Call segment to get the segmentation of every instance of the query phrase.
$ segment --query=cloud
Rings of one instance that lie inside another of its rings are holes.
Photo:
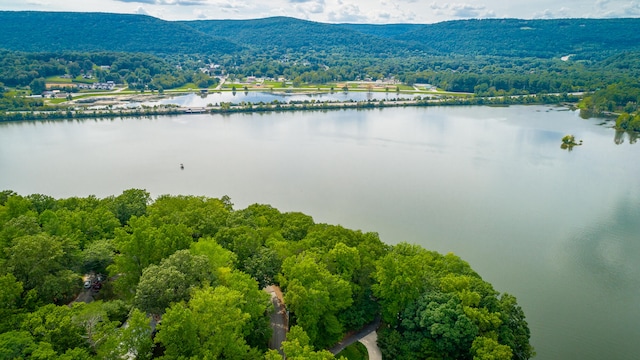
[[[139,6],[134,12],[135,14],[144,15],[150,15],[146,9],[143,8],[145,7]]]
[[[330,11],[327,16],[330,22],[346,22],[351,23],[368,22],[367,16],[361,12],[360,8],[356,5],[352,4],[346,4],[341,0],[337,1],[341,6],[335,11]]]
[[[194,15],[196,19],[200,19],[204,20],[209,18],[209,16],[205,11],[198,9],[197,9],[193,11],[193,15]]]
[[[493,10],[488,10],[485,5],[475,5],[464,3],[449,3],[439,4],[434,2],[430,4],[430,8],[438,15],[457,18],[488,18],[497,16]]]
[[[208,0],[114,0],[116,1],[128,3],[139,3],[153,5],[168,5],[189,6],[199,6],[208,4]]]
[[[309,19],[309,14],[320,14],[324,12],[325,8],[325,0],[289,0],[289,2],[296,3],[295,9]]]
[[[640,17],[640,5],[637,1],[633,1],[628,3],[615,10],[605,11],[602,15],[607,18],[630,17]]]
[[[214,8],[218,12],[228,13],[233,14],[239,14],[245,12],[247,7],[245,3],[241,3],[237,1],[228,0],[224,1],[219,1],[212,4],[210,8]]]
[[[26,4],[30,5],[39,6],[43,6],[45,7],[50,5],[52,5],[48,2],[37,0],[27,0],[26,3]]]
[[[545,19],[564,18],[569,17],[570,13],[571,13],[569,9],[564,7],[563,7],[556,11],[553,11],[549,9],[545,9],[544,11],[534,13],[533,18],[536,19]]]

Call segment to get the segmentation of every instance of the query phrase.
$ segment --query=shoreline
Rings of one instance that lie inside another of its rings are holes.
[[[564,94],[524,95],[497,97],[450,97],[404,100],[334,101],[300,101],[284,103],[275,102],[267,103],[243,103],[239,104],[223,103],[214,106],[196,107],[183,107],[176,105],[161,105],[114,109],[109,107],[115,104],[105,104],[103,109],[79,109],[68,106],[46,110],[22,111],[13,111],[0,113],[0,122],[77,119],[94,118],[120,118],[163,115],[200,114],[257,113],[289,111],[319,111],[354,109],[371,109],[391,107],[453,106],[480,106],[541,105],[565,105],[571,108],[579,100],[579,96]],[[117,102],[122,105],[129,103],[139,96],[130,96]],[[161,94],[162,98],[170,97],[175,94]],[[159,94],[152,94],[156,100]],[[89,104],[96,106],[98,101]],[[102,101],[107,101],[106,95]]]

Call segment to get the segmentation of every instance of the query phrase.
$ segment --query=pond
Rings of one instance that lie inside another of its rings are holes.
[[[256,104],[261,102],[266,103],[277,101],[281,103],[298,102],[316,102],[327,101],[331,102],[372,101],[376,101],[383,100],[388,101],[396,99],[412,100],[418,97],[429,97],[429,94],[415,94],[407,93],[352,91],[348,92],[305,92],[307,93],[278,91],[270,92],[246,91],[231,92],[225,91],[205,94],[191,94],[171,96],[163,99],[138,103],[132,103],[132,105],[144,105],[148,106],[174,104],[183,107],[205,107],[210,104],[218,105],[222,102],[229,102],[234,104],[238,104],[243,102]]]
[[[402,108],[220,115],[187,115],[132,119],[6,123],[0,125],[0,189],[11,189],[21,194],[42,193],[58,197],[118,194],[129,188],[145,188],[155,196],[170,193],[218,197],[229,194],[237,209],[256,202],[270,204],[283,211],[303,211],[315,220],[378,233],[383,241],[393,244],[403,241],[417,243],[429,249],[458,254],[499,291],[514,294],[525,311],[539,359],[636,359],[640,351],[640,262],[640,163],[638,159],[639,147],[598,119],[583,120],[574,111],[548,106],[515,106],[511,107],[450,107]],[[567,133],[584,142],[570,151],[561,149],[561,140]]]

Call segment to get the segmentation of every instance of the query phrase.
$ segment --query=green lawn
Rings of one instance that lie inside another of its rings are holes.
[[[67,99],[65,98],[54,98],[47,101],[51,104],[59,104],[67,101]]]
[[[45,79],[47,83],[81,83],[92,84],[99,81],[97,78],[86,79],[81,76],[72,79],[70,78],[64,78],[60,76],[52,76]]]

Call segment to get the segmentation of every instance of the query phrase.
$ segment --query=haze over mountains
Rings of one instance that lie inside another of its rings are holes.
[[[32,12],[15,12],[1,11],[0,16],[0,49],[23,51],[107,51],[140,52],[159,54],[229,54],[247,50],[262,52],[310,51],[349,54],[353,56],[400,56],[408,54],[439,55],[453,54],[464,55],[488,55],[551,58],[573,54],[577,58],[600,57],[623,51],[640,50],[640,19],[575,19],[541,20],[496,19],[451,21],[433,24],[402,24],[380,25],[354,24],[329,24],[284,17],[243,20],[166,21],[148,16],[98,13]]]

